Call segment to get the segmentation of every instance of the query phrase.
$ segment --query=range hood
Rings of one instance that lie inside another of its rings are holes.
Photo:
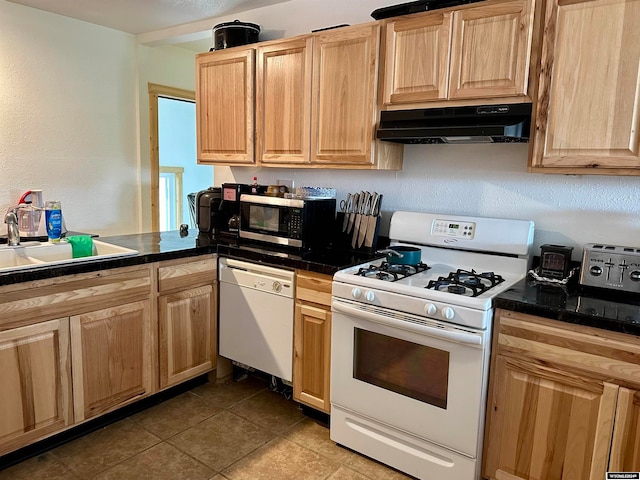
[[[513,142],[526,143],[529,139],[532,108],[530,103],[489,105],[388,111],[381,111],[377,138],[381,140],[409,144],[448,143],[498,143]]]

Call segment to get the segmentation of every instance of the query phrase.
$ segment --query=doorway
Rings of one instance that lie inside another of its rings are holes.
[[[195,193],[213,185],[213,166],[197,165],[196,150],[196,131],[195,92],[176,88],[149,83],[150,127],[150,158],[152,231],[160,231],[177,230],[181,224],[186,223],[192,228],[196,228],[195,219]]]

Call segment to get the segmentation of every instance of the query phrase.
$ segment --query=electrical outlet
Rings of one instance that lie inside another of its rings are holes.
[[[293,187],[293,183],[295,183],[291,180],[282,179],[278,179],[277,181],[277,185],[282,185],[286,186],[290,189],[294,188]]]

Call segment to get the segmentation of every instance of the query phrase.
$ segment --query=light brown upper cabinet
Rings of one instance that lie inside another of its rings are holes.
[[[258,162],[263,165],[272,164],[307,164],[310,159],[311,85],[312,36],[305,36],[269,44],[257,48],[256,121],[256,145]]]
[[[476,103],[490,103],[528,100],[529,72],[534,25],[534,0],[498,0],[454,9],[416,14],[387,21],[385,28],[385,60],[383,102],[386,106],[430,103],[440,101],[450,105],[469,104],[469,99],[477,99]]]
[[[386,26],[386,68],[384,76],[384,104],[412,103],[436,100],[446,100],[448,93],[449,59],[452,13],[434,13],[412,16],[388,22]]]
[[[229,50],[196,55],[196,103],[197,133],[197,159],[200,164],[219,163],[231,165],[254,164],[254,110],[255,48],[234,48]]]
[[[403,145],[376,141],[378,57],[380,50],[380,23],[371,23],[257,44],[251,49],[240,47],[196,56],[197,78],[196,92],[198,133],[198,162],[227,165],[256,164],[260,166],[281,167],[372,169],[401,169]],[[255,98],[253,87],[255,69]]]
[[[640,68],[640,0],[612,0],[570,1],[548,0],[544,20],[544,36],[542,44],[540,81],[535,118],[535,140],[532,144],[530,171],[546,173],[607,174],[640,174]]]
[[[317,166],[329,167],[400,169],[402,147],[388,142],[375,142],[378,64],[380,29],[380,23],[369,23],[362,25],[332,30],[317,35],[314,39],[311,150],[311,162]]]

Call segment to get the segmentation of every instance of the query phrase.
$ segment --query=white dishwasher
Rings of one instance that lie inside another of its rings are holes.
[[[295,272],[265,266],[258,264],[221,257],[219,261],[219,354],[224,357],[291,382],[293,367],[293,341]]]

